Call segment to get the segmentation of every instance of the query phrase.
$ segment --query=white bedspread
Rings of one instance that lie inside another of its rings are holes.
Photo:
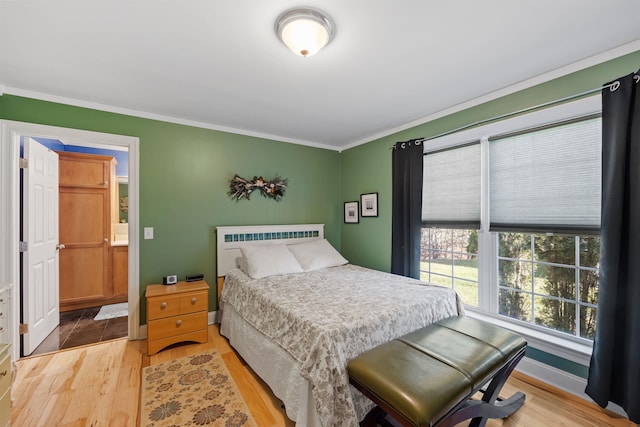
[[[462,303],[453,289],[425,284],[416,280],[351,265],[346,265],[317,271],[256,279],[251,279],[238,269],[227,274],[221,298],[223,305],[229,304],[250,324],[279,345],[301,364],[300,375],[309,381],[320,420],[324,426],[343,426],[356,427],[373,404],[349,385],[346,367],[348,361],[367,350],[419,328],[451,316],[464,314]]]

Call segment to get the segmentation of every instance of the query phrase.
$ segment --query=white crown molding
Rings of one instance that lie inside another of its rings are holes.
[[[621,46],[590,57],[532,78],[512,85],[482,96],[451,107],[391,129],[381,132],[353,142],[343,147],[342,151],[388,136],[435,120],[482,104],[553,80],[608,61],[640,50],[640,39]]]
[[[223,126],[214,124],[178,118],[170,116],[130,109],[112,106],[104,104],[86,101],[55,95],[8,86],[0,85],[0,96],[4,93],[11,95],[68,105],[125,115],[200,128],[259,138],[288,143],[336,151],[340,151],[342,148],[319,143],[265,133],[258,132]]]

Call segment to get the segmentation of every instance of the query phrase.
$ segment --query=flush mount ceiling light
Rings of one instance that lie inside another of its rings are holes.
[[[305,57],[310,56],[316,53],[331,41],[335,32],[335,26],[332,20],[326,15],[317,9],[305,8],[294,8],[283,12],[277,19],[275,23],[275,30],[278,38],[296,54]]]

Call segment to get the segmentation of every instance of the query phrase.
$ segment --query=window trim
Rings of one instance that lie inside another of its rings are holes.
[[[424,144],[424,153],[467,145],[480,140],[481,148],[481,223],[478,232],[478,265],[481,266],[478,278],[478,307],[464,306],[470,316],[481,318],[519,333],[525,337],[533,347],[553,355],[587,366],[589,365],[592,349],[592,342],[580,337],[570,335],[532,324],[498,315],[498,286],[491,286],[490,283],[497,283],[497,240],[489,229],[489,175],[486,171],[489,164],[489,138],[517,131],[530,129],[601,113],[601,95],[597,94],[579,100],[544,109],[433,139]]]
[[[545,331],[528,324],[487,312],[471,307],[464,306],[468,316],[489,322],[513,331],[523,336],[528,342],[528,344],[537,349],[585,366],[589,366],[592,350],[592,344],[572,340],[572,336],[559,336],[550,331]]]
[[[423,143],[425,153],[466,145],[478,141],[488,140],[488,138],[518,130],[523,130],[583,117],[601,112],[601,94],[596,95],[545,109],[536,111],[511,118],[429,140]]]

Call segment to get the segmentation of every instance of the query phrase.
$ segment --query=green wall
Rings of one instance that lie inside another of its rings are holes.
[[[152,120],[6,95],[0,96],[0,118],[4,119],[139,137],[140,141],[140,214],[140,294],[143,299],[147,284],[160,283],[163,276],[176,273],[181,280],[186,274],[203,273],[211,288],[209,310],[216,310],[216,226],[301,223],[324,223],[326,238],[340,249],[340,228],[342,205],[340,199],[341,178],[339,173],[341,160],[339,152]],[[290,180],[284,198],[278,202],[255,195],[250,201],[232,201],[227,195],[229,181],[236,174],[249,179],[255,175],[270,179],[277,175]],[[143,240],[143,227],[154,227],[154,240]],[[141,303],[141,324],[146,323],[146,305]]]
[[[342,157],[343,202],[359,199],[359,194],[375,191],[379,192],[379,218],[361,218],[359,224],[342,224],[342,254],[353,263],[385,271],[390,271],[391,257],[391,164],[392,152],[389,148],[397,142],[418,138],[428,138],[473,123],[584,92],[602,85],[617,78],[634,72],[640,68],[640,51],[624,56],[539,85],[415,127],[384,137],[363,145],[344,151]],[[528,349],[527,356],[533,359],[585,378],[588,372],[586,367],[576,363],[536,349]],[[471,79],[467,84],[473,84]]]

